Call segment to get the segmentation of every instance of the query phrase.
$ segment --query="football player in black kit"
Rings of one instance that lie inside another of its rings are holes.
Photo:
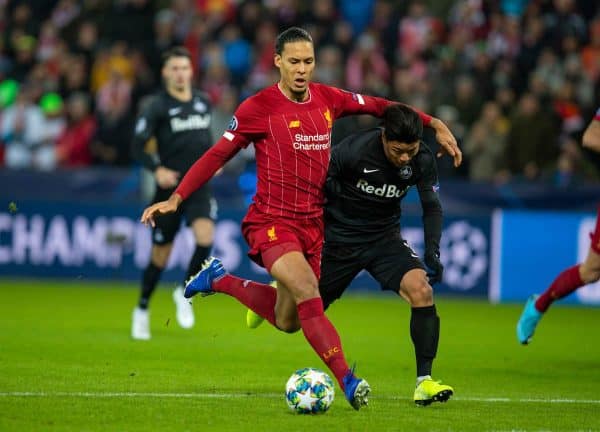
[[[179,181],[191,166],[213,144],[209,129],[211,118],[211,107],[207,96],[192,88],[193,73],[190,54],[184,47],[174,47],[163,53],[162,73],[164,88],[154,95],[137,118],[133,143],[133,156],[146,168],[153,172],[157,188],[152,202],[165,201],[174,191]],[[195,192],[176,213],[159,216],[152,233],[152,247],[150,261],[142,276],[141,293],[137,307],[132,312],[132,339],[146,340],[151,338],[148,308],[150,298],[168,261],[173,245],[173,241],[184,217],[194,233],[196,248],[190,260],[185,280],[199,271],[203,262],[211,252],[217,207],[208,187],[203,187]],[[191,328],[194,324],[193,308],[183,296],[182,286],[178,286],[173,293],[177,320],[182,328]],[[156,153],[146,153],[145,144],[154,136],[158,147]]]
[[[387,107],[383,120],[383,128],[375,128],[350,135],[333,148],[326,185],[325,226],[325,241],[322,254],[319,288],[325,308],[337,300],[360,271],[366,270],[379,282],[382,289],[396,292],[411,305],[410,333],[415,349],[417,369],[417,378],[414,401],[419,405],[448,401],[454,389],[431,379],[432,364],[437,352],[440,323],[433,300],[433,290],[431,284],[441,281],[443,270],[439,257],[439,248],[442,226],[442,208],[437,194],[438,178],[434,153],[421,140],[423,128],[421,119],[411,108],[398,104]],[[417,187],[423,211],[425,250],[424,260],[429,273],[417,255],[402,238],[400,233],[401,201],[413,184]],[[251,329],[260,324],[260,319],[249,310],[246,322]]]

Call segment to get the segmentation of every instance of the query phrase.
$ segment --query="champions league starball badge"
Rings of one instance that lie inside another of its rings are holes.
[[[412,175],[412,169],[410,165],[406,165],[406,166],[401,167],[398,172],[399,177],[405,180],[411,177]]]
[[[229,130],[235,131],[237,129],[238,125],[238,121],[236,117],[234,116],[233,116],[230,121],[227,128]]]

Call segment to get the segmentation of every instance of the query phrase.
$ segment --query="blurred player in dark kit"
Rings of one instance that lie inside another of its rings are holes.
[[[211,107],[207,97],[192,87],[193,72],[189,53],[185,48],[175,47],[163,53],[162,75],[165,87],[153,96],[137,118],[133,143],[133,155],[143,166],[153,172],[157,187],[152,203],[164,201],[173,193],[181,178],[189,169],[197,158],[206,152],[212,144],[212,138],[209,130],[211,118]],[[141,292],[137,307],[133,311],[131,335],[133,339],[144,340],[150,339],[149,302],[169,258],[175,236],[180,229],[182,218],[191,226],[196,244],[184,281],[200,270],[202,263],[211,252],[217,208],[208,186],[204,186],[191,194],[185,204],[172,214],[161,215],[157,220],[152,232],[152,247],[150,261],[142,276]],[[191,328],[194,324],[193,308],[183,296],[183,283],[173,291],[177,320],[182,328]],[[145,153],[145,144],[154,137],[157,145],[157,153]]]

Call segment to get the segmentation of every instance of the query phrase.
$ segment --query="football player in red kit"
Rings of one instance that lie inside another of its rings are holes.
[[[141,222],[153,224],[155,216],[172,212],[195,190],[210,180],[214,173],[241,149],[253,143],[255,148],[257,171],[257,191],[242,223],[242,232],[250,248],[249,257],[268,270],[278,284],[278,290],[268,285],[242,279],[226,273],[218,259],[210,258],[200,272],[187,283],[185,295],[191,297],[199,292],[204,295],[219,292],[231,295],[282,331],[291,332],[301,328],[308,342],[333,373],[351,405],[357,410],[368,402],[369,386],[365,380],[355,376],[346,361],[337,331],[325,315],[318,287],[321,252],[324,232],[323,221],[324,186],[330,157],[331,128],[335,119],[351,114],[369,114],[380,117],[392,101],[344,91],[336,88],[311,82],[315,64],[314,46],[311,36],[303,29],[292,27],[281,33],[276,40],[274,61],[280,72],[280,82],[264,89],[246,100],[238,107],[228,128],[218,142],[193,165],[169,200],[149,206],[142,215]],[[424,124],[435,129],[437,140],[458,166],[463,158],[454,137],[444,123],[423,113],[418,113]]]
[[[585,261],[561,272],[542,295],[534,295],[530,297],[525,306],[517,325],[517,337],[519,342],[524,345],[529,343],[542,316],[553,302],[568,295],[582,286],[598,281],[600,277],[600,205],[599,203],[595,229],[590,235],[591,241],[589,252]],[[582,141],[583,146],[600,153],[600,108],[598,108],[594,118],[585,130]]]

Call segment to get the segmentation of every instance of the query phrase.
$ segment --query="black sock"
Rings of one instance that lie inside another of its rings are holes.
[[[432,364],[437,352],[439,337],[440,320],[437,315],[435,305],[423,307],[414,307],[411,312],[410,331],[415,350],[417,369],[417,376],[431,375]]]
[[[151,296],[154,291],[159,280],[163,269],[150,262],[143,274],[142,281],[141,294],[138,305],[142,309],[147,309],[149,302]]]
[[[187,273],[184,282],[188,280],[192,276],[196,274],[201,268],[203,262],[209,255],[213,245],[205,246],[196,245],[196,248],[192,257],[189,263]]]

